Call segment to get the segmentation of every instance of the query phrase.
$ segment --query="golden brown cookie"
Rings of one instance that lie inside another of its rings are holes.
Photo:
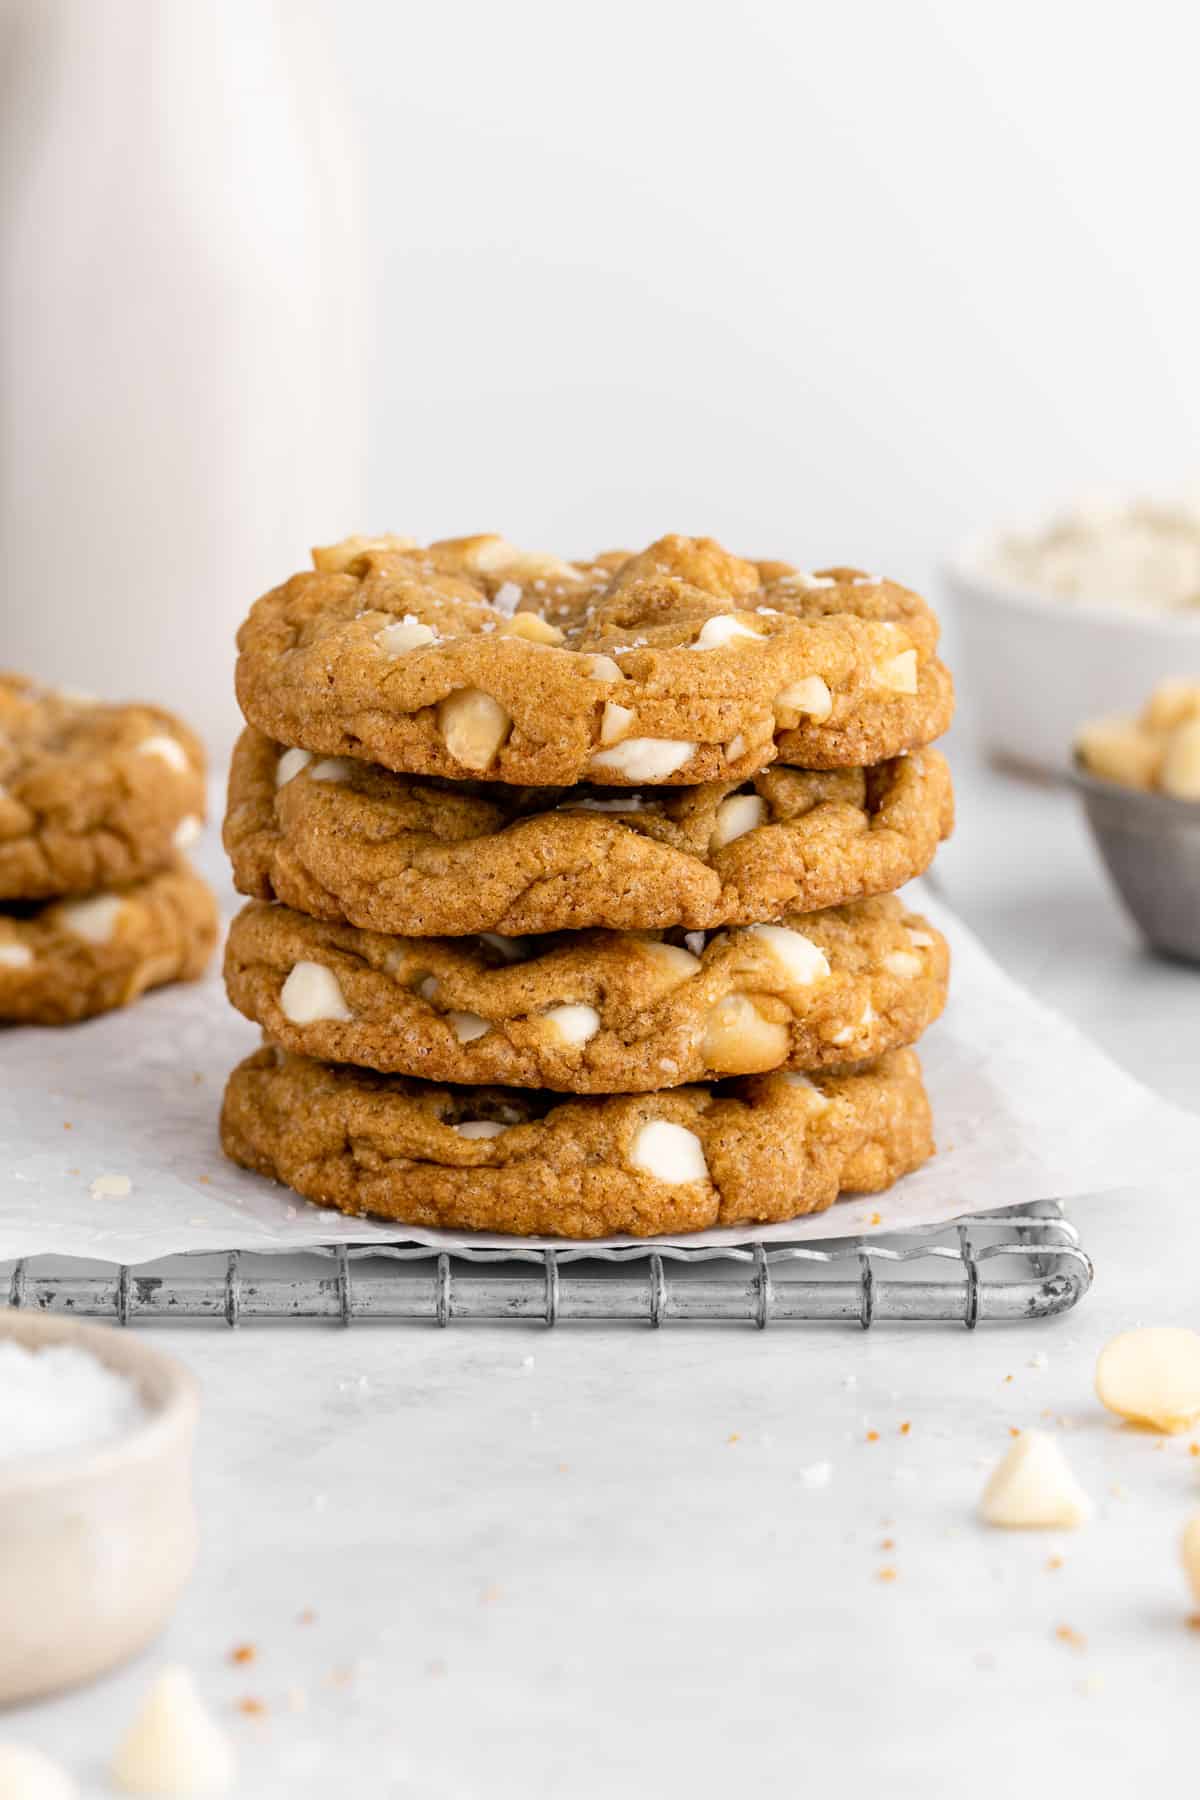
[[[704,929],[776,919],[895,889],[925,869],[953,821],[948,766],[932,749],[867,769],[810,772],[776,766],[743,783],[711,783],[695,789],[654,788],[615,796],[590,789],[534,790],[406,777],[348,759],[321,759],[279,747],[252,730],[241,735],[232,763],[225,839],[239,890],[253,898],[278,899],[307,914],[402,936],[457,936],[489,931],[510,936],[602,926],[614,929]]]
[[[228,1081],[221,1120],[222,1148],[235,1162],[285,1183],[307,1199],[355,1215],[373,1215],[409,1224],[581,1238],[623,1234],[646,1236],[792,1218],[828,1208],[841,1192],[878,1192],[933,1154],[931,1113],[914,1051],[898,1050],[860,1071],[816,1076],[783,1072],[747,1077],[714,1087],[684,1087],[646,1095],[569,1099],[524,1090],[448,1088],[295,1057],[268,1044],[241,1064]]]
[[[171,714],[146,704],[111,705],[41,689],[18,675],[0,675],[0,899],[26,899],[90,892],[138,880],[167,865],[199,833],[205,810],[204,752],[197,738]]]
[[[246,718],[270,737],[326,755],[347,755],[404,772],[461,779],[474,776],[517,785],[685,785],[746,778],[775,760],[778,750],[810,767],[856,766],[880,761],[931,741],[948,727],[954,703],[949,675],[936,657],[937,619],[918,595],[881,578],[839,567],[811,575],[779,562],[746,562],[707,539],[666,536],[638,555],[612,553],[579,564],[523,553],[497,536],[479,536],[417,547],[408,539],[354,539],[315,554],[317,571],[299,574],[258,601],[238,636],[237,694]]]
[[[806,1070],[863,1062],[915,1041],[944,1006],[949,959],[945,941],[927,922],[890,896],[719,934],[677,933],[674,942],[657,935],[596,931],[537,938],[398,938],[318,921],[284,907],[252,901],[233,923],[225,951],[225,978],[231,1001],[275,1042],[297,1054],[432,1080],[476,1085],[492,1083],[584,1093],[632,1093],[785,1067]]]
[[[0,1022],[66,1024],[130,1004],[149,988],[202,975],[216,945],[218,933],[216,901],[204,881],[181,860],[132,886],[91,895],[43,903],[10,903],[0,908]]]

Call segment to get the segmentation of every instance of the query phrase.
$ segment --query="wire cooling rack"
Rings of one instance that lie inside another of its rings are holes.
[[[403,1321],[448,1325],[464,1321],[640,1323],[654,1327],[685,1321],[767,1324],[836,1321],[869,1327],[876,1322],[943,1322],[965,1324],[1055,1317],[1077,1304],[1091,1286],[1092,1265],[1057,1202],[963,1217],[947,1226],[889,1236],[789,1245],[714,1248],[643,1246],[615,1249],[470,1249],[451,1255],[409,1243],[359,1248],[328,1246],[302,1252],[189,1254],[137,1266],[102,1264],[85,1273],[46,1266],[51,1258],[0,1265],[11,1306],[116,1319],[121,1324],[196,1319],[236,1326],[250,1320]]]

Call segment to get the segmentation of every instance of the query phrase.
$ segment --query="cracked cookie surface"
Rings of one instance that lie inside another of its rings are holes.
[[[938,621],[921,597],[894,583],[844,567],[808,574],[781,562],[746,562],[707,539],[666,536],[637,556],[618,551],[575,563],[519,551],[500,537],[478,536],[418,547],[406,539],[353,539],[314,554],[317,570],[297,575],[256,602],[238,637],[237,695],[246,718],[270,737],[326,755],[348,755],[401,772],[529,785],[688,785],[747,777],[779,758],[816,768],[867,765],[928,743],[948,727],[954,706],[950,676],[936,655]]]
[[[231,771],[225,841],[239,891],[258,899],[279,899],[300,912],[399,936],[459,936],[486,931],[511,936],[600,926],[615,929],[706,929],[778,919],[786,912],[813,911],[896,888],[923,871],[953,823],[949,770],[939,752],[928,750],[868,769],[805,771],[774,766],[744,784],[713,783],[686,790],[655,788],[612,796],[589,790],[523,790],[496,784],[450,783],[397,774],[349,759],[316,759],[247,730],[236,745]]]
[[[916,1041],[944,1006],[949,959],[945,940],[922,918],[890,895],[815,914],[788,915],[780,925],[663,937],[599,931],[535,938],[397,938],[316,920],[280,906],[251,901],[230,927],[224,975],[231,1002],[284,1049],[302,1055],[437,1081],[511,1085],[580,1093],[639,1092],[785,1067],[802,1071],[861,1063]]]
[[[82,894],[135,881],[165,867],[198,834],[205,811],[205,758],[198,738],[170,713],[149,705],[100,703],[41,688],[19,676],[0,674],[0,899],[34,899],[61,894]]]
[[[218,934],[216,901],[204,881],[181,860],[174,865],[127,887],[43,903],[9,903],[0,907],[0,1022],[54,1025],[73,1022],[125,1006],[153,987],[201,976],[215,948]]]
[[[515,1089],[454,1089],[296,1057],[267,1044],[237,1067],[227,1084],[220,1125],[226,1155],[325,1207],[417,1225],[587,1239],[617,1234],[648,1236],[794,1218],[828,1208],[842,1192],[879,1192],[933,1154],[931,1115],[914,1051],[898,1050],[860,1071],[810,1076],[785,1072],[744,1077],[713,1088],[690,1086],[651,1094],[567,1099]]]

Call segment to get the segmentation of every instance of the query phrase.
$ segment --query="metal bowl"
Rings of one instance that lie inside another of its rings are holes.
[[[1081,796],[1091,830],[1118,895],[1146,941],[1158,952],[1200,964],[1200,803],[1178,799],[1166,794],[1130,788],[1092,775],[1076,763],[1071,780]]]

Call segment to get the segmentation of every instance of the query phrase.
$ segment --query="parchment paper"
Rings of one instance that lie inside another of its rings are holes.
[[[515,1241],[487,1235],[369,1224],[314,1207],[274,1184],[233,1167],[221,1156],[215,1126],[225,1075],[258,1041],[258,1032],[228,1006],[216,970],[201,984],[154,993],[124,1012],[63,1030],[12,1029],[0,1034],[3,1079],[0,1094],[0,1260],[49,1253],[134,1263],[185,1250],[300,1249],[317,1242],[364,1244],[401,1238],[445,1248]],[[1200,1120],[1163,1102],[1127,1075],[1064,1020],[1035,1001],[1000,970],[966,928],[918,884],[906,895],[948,935],[953,953],[952,998],[945,1016],[920,1048],[934,1105],[939,1151],[933,1162],[882,1196],[843,1201],[830,1212],[785,1225],[708,1231],[682,1240],[695,1245],[753,1241],[784,1242],[891,1231],[1039,1199],[1071,1199],[1115,1188],[1168,1184],[1189,1177],[1200,1152]],[[92,1183],[106,1174],[129,1177],[128,1195],[93,1198]]]

